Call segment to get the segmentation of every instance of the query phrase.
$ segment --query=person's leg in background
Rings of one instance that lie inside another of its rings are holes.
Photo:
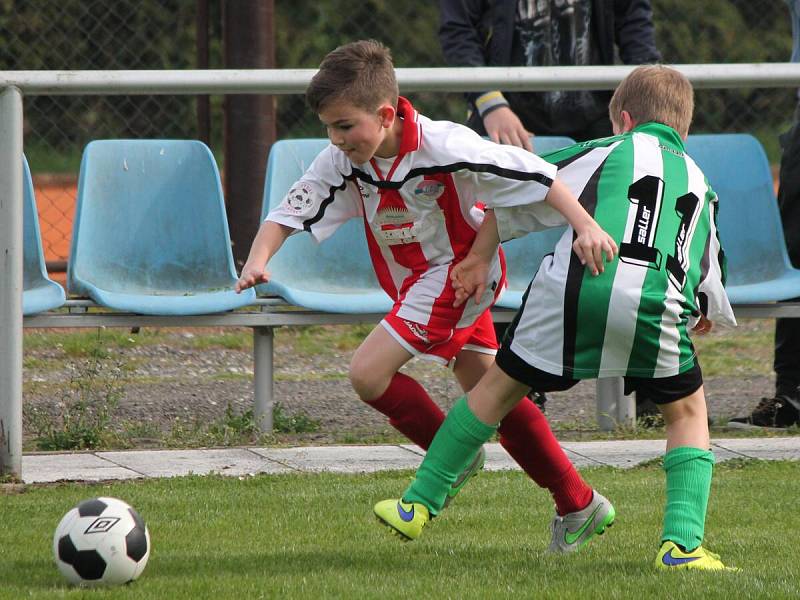
[[[778,201],[789,257],[794,267],[800,267],[800,103],[795,112],[794,126],[781,137],[782,155],[779,176]],[[776,376],[776,397],[784,397],[789,401],[790,407],[783,406],[783,421],[796,425],[800,419],[800,394],[797,389],[800,384],[800,319],[777,319],[775,334],[774,369]],[[800,301],[799,297],[792,301]]]
[[[759,427],[782,428],[800,424],[800,333],[800,319],[783,318],[776,319],[774,357],[774,369],[776,376],[775,396],[762,398],[750,415],[734,418],[727,424],[731,427]],[[792,128],[781,136],[782,155],[780,164],[778,200],[788,253],[793,266],[800,267],[800,117],[800,104],[795,114],[795,123]],[[789,301],[798,302],[800,298],[795,298]]]

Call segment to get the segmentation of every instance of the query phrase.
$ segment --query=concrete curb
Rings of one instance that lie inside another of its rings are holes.
[[[47,483],[59,481],[96,481],[185,476],[190,474],[203,475],[213,473],[234,476],[262,473],[320,472],[359,473],[417,468],[424,454],[418,447],[411,445],[385,445],[381,446],[325,446],[286,448],[237,448],[181,450],[139,450],[85,453],[35,454],[24,455],[22,462],[24,483]],[[604,466],[628,468],[662,456],[665,446],[665,440],[635,440],[625,441],[565,442],[561,445],[577,467]],[[716,439],[711,442],[718,463],[735,458],[771,460],[800,460],[800,436],[795,437]],[[497,443],[486,445],[487,457],[485,469],[489,471],[520,469]]]

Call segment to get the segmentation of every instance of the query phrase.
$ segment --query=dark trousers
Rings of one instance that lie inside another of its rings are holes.
[[[800,268],[800,117],[800,104],[795,114],[795,123],[792,128],[781,136],[782,155],[780,164],[778,202],[789,256],[793,266]],[[776,374],[776,395],[784,394],[795,395],[800,381],[800,319],[784,319],[776,319],[774,359],[774,370]],[[799,297],[792,301],[800,301]]]

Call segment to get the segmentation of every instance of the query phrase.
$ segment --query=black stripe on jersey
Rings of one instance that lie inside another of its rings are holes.
[[[558,169],[563,168],[575,161],[585,156],[592,151],[596,149],[596,147],[589,147],[579,152],[572,156],[557,162],[553,163]]]
[[[717,261],[720,266],[721,271],[720,276],[722,285],[725,286],[727,282],[727,274],[725,253],[719,236],[718,221],[718,216],[719,206],[718,202],[710,202],[710,208],[713,212],[713,219],[716,236],[719,248],[717,259]]]
[[[575,364],[575,355],[576,335],[578,319],[578,309],[580,290],[586,267],[582,265],[577,255],[572,251],[565,288],[564,323],[563,371],[565,375],[573,372]],[[581,194],[579,202],[593,217],[597,201],[598,185],[603,167],[608,157],[605,158],[600,164],[589,179]],[[573,243],[577,235],[573,231]]]
[[[460,162],[447,165],[415,168],[410,170],[401,181],[389,181],[375,180],[368,174],[358,169],[353,168],[353,175],[366,182],[379,188],[394,189],[400,189],[408,180],[421,175],[441,173],[451,173],[462,170],[483,173],[490,173],[508,179],[523,181],[534,181],[548,187],[552,185],[553,179],[541,173],[534,173],[503,168],[497,165]]]
[[[348,180],[346,179],[338,186],[331,186],[330,189],[329,194],[320,204],[320,206],[316,214],[303,222],[303,230],[310,232],[312,226],[323,218],[326,207],[333,202],[336,191],[341,191],[345,189]]]

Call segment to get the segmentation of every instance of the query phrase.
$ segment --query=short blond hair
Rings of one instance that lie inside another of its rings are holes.
[[[621,123],[621,112],[626,110],[637,123],[656,122],[673,127],[683,138],[687,136],[693,115],[694,101],[693,87],[687,78],[677,70],[663,65],[646,65],[635,68],[617,87],[609,105],[609,115],[613,123],[617,124]]]
[[[386,46],[375,40],[361,40],[341,46],[330,52],[322,61],[318,71],[313,77],[306,91],[306,100],[311,109],[318,113],[330,104],[343,99],[364,110],[374,110],[384,102],[389,102],[396,108],[399,92],[390,50]]]

